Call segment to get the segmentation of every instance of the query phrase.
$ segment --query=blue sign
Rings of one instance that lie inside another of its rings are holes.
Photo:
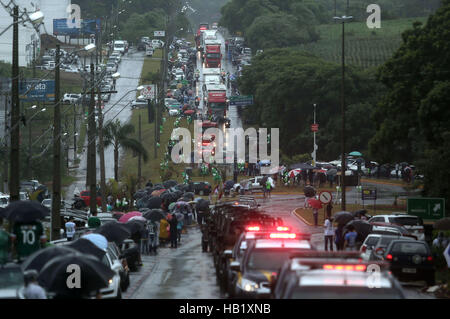
[[[78,36],[82,34],[87,35],[99,33],[101,28],[101,19],[87,19],[81,20],[81,28],[71,27],[67,26],[67,19],[66,18],[62,19],[53,19],[53,34],[56,36]]]
[[[33,102],[37,101],[42,102],[54,102],[55,98],[55,80],[47,80],[43,81],[35,80],[26,80],[21,82],[20,81],[19,90],[19,98],[24,102]]]

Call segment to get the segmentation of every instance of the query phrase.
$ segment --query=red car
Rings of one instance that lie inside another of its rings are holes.
[[[90,205],[90,191],[82,191],[80,194],[80,198],[82,198],[85,203],[85,204],[88,208]],[[100,194],[97,193],[97,199],[96,197],[97,205],[100,206],[101,206],[101,202],[102,198],[101,198]]]

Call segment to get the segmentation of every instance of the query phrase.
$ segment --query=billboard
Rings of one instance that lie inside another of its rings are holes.
[[[81,19],[81,27],[79,28],[73,26],[74,23],[70,24],[70,27],[67,23],[67,18],[62,19],[53,19],[53,34],[56,36],[70,36],[74,37],[82,35],[87,35],[99,33],[101,29],[101,19]]]
[[[54,102],[55,96],[55,80],[47,80],[43,81],[35,80],[26,80],[20,82],[19,87],[19,98],[24,102]]]

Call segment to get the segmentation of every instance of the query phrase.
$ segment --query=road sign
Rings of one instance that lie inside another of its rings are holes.
[[[230,99],[230,105],[233,106],[238,106],[253,105],[254,102],[253,97],[252,95],[245,96],[239,95],[241,96],[231,96]]]
[[[408,214],[414,215],[422,218],[423,219],[440,219],[445,217],[445,198],[407,198],[407,210]]]
[[[141,95],[146,99],[154,100],[155,99],[156,85],[152,84],[150,85],[144,85],[144,89],[141,91]]]
[[[311,131],[313,132],[317,132],[319,127],[319,124],[311,124]]]
[[[154,31],[154,37],[165,37],[165,31]]]
[[[46,102],[53,102],[55,97],[55,80],[47,80],[43,81],[37,80],[26,80],[21,82],[20,81],[19,90],[19,98],[24,102],[33,102],[37,101]]]
[[[332,201],[332,193],[327,191],[323,191],[319,193],[319,199],[321,203],[326,205]]]
[[[377,198],[377,189],[375,188],[362,188],[362,193],[361,191],[362,196],[362,200],[376,200]]]

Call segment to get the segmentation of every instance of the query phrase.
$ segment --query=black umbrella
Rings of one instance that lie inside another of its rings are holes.
[[[332,168],[328,170],[327,169],[326,175],[331,176],[337,175],[337,169],[333,168]]]
[[[346,224],[350,221],[354,219],[354,217],[352,213],[345,211],[341,211],[336,213],[335,213],[333,217],[334,221],[338,223],[339,224],[344,225]]]
[[[178,183],[177,181],[173,180],[167,180],[169,181],[165,181],[164,180],[163,185],[166,189],[169,188],[176,186]]]
[[[234,184],[234,181],[228,180],[230,181],[226,181],[225,184],[225,189],[229,189],[233,188]]]
[[[94,232],[103,235],[108,241],[109,242],[114,242],[119,245],[126,239],[130,237],[131,233],[129,229],[122,223],[120,223],[116,221],[111,221],[102,225],[98,228]]]
[[[159,197],[151,197],[148,201],[148,203],[146,207],[150,209],[159,208],[160,208],[162,203],[162,199]]]
[[[147,195],[145,195],[136,201],[136,207],[139,209],[148,207],[149,201],[151,197]]]
[[[87,297],[92,293],[109,286],[109,282],[115,274],[110,268],[94,257],[89,255],[78,253],[73,253],[58,257],[45,264],[40,273],[38,279],[39,284],[48,291],[59,295],[75,297]],[[78,267],[80,272],[80,288],[69,288],[67,284],[71,282],[71,277]],[[77,268],[69,268],[75,264]]]
[[[50,210],[37,201],[32,201],[26,200],[28,201],[15,201],[10,203],[5,209],[3,213],[6,219],[12,221],[21,223],[32,222],[41,219],[50,214]]]
[[[182,196],[185,198],[190,199],[187,201],[193,201],[195,196],[196,195],[192,192],[187,192]]]
[[[304,189],[304,193],[306,197],[314,197],[316,194],[316,189],[315,191],[314,187],[310,186],[305,186]]]
[[[159,209],[154,209],[152,210],[147,212],[143,214],[143,217],[153,222],[157,222],[166,217],[163,211]]]
[[[145,222],[138,220],[131,220],[124,224],[124,225],[130,232],[132,237],[135,234],[140,232],[141,230],[145,228]]]
[[[142,198],[143,197],[148,196],[147,191],[143,190],[141,190],[137,191],[134,195],[134,198],[137,200]]]
[[[74,249],[81,253],[86,254],[92,255],[96,257],[101,261],[106,253],[106,252],[99,248],[93,243],[89,240],[84,238],[80,238],[72,242],[66,246]]]
[[[364,217],[367,213],[367,210],[363,209],[364,210],[359,210],[351,213],[354,217],[363,216],[364,214]]]
[[[357,219],[355,220],[353,220],[347,223],[345,227],[348,229],[348,228],[351,224],[355,229],[355,230],[361,237],[365,238],[371,233],[373,226],[373,225],[366,221]]]
[[[37,251],[28,257],[21,265],[23,271],[33,269],[39,272],[44,267],[46,263],[55,258],[64,255],[71,254],[77,252],[77,251],[73,249],[66,246],[62,246],[52,246],[41,249]]]
[[[198,211],[207,211],[209,208],[210,202],[208,200],[200,199],[196,204],[196,206],[195,206]]]

